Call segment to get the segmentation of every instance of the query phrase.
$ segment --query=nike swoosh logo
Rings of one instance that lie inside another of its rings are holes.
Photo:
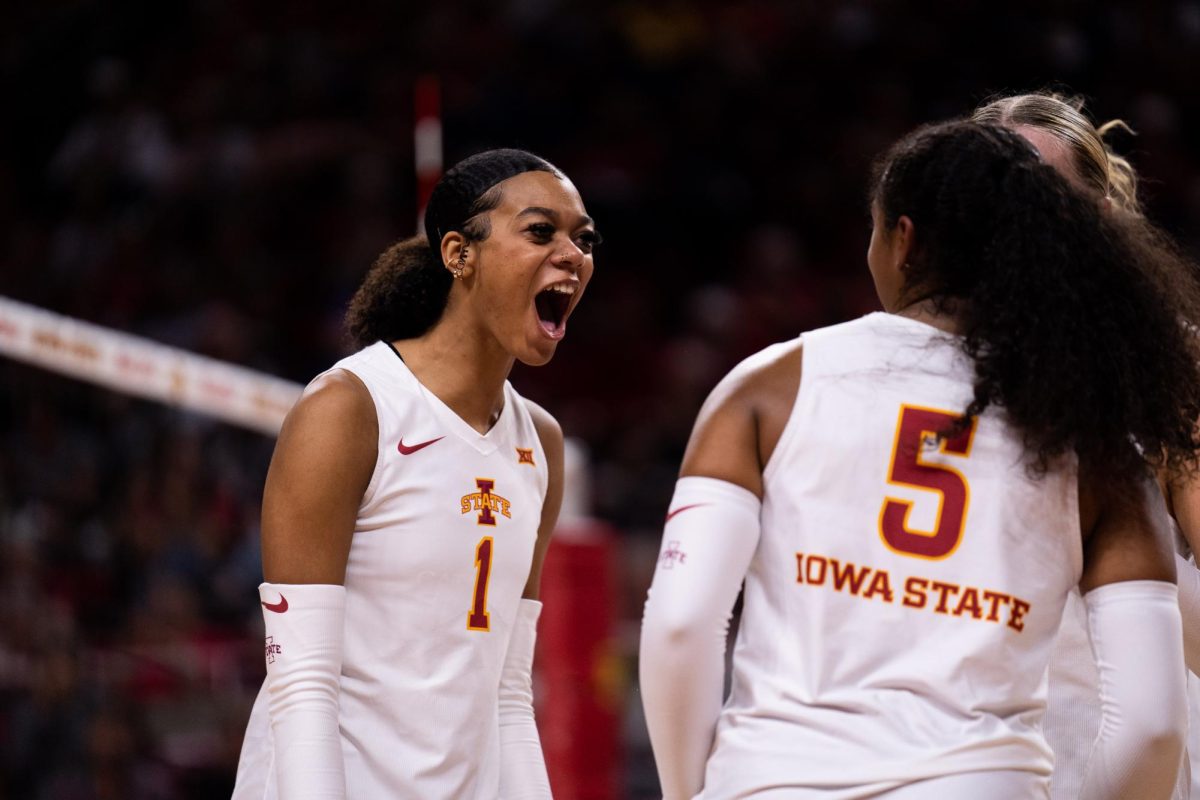
[[[279,603],[273,603],[262,602],[262,605],[267,609],[273,612],[280,613],[285,613],[288,609],[288,603],[285,596],[281,594]]]
[[[403,443],[402,437],[397,448],[400,454],[405,455],[409,455],[418,451],[441,440],[443,437],[437,437],[437,438],[421,443],[415,445],[407,446]]]
[[[681,513],[688,510],[699,507],[709,505],[708,503],[698,503],[696,504],[686,505],[672,511],[667,515],[664,523],[669,522],[672,518]]]

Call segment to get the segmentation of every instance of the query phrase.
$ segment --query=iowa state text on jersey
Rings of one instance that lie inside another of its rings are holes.
[[[1018,633],[1023,630],[1025,617],[1031,609],[1031,604],[1012,595],[990,589],[968,586],[916,576],[909,576],[902,582],[903,591],[899,598],[901,605],[910,609],[995,623],[1003,622]],[[820,555],[796,553],[797,571],[796,583],[817,587],[824,587],[867,600],[875,599],[888,603],[898,602],[891,575],[888,571]]]

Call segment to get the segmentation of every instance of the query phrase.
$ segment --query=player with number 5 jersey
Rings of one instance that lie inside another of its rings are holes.
[[[426,235],[397,243],[379,258],[352,302],[346,326],[361,349],[313,380],[285,422],[264,489],[262,602],[267,676],[247,727],[234,795],[237,800],[436,798],[550,798],[550,790],[532,707],[531,675],[542,563],[563,494],[563,437],[552,416],[519,396],[506,379],[515,360],[538,366],[550,360],[592,272],[597,233],[574,186],[555,166],[523,150],[495,150],[469,157],[449,171],[435,188],[425,215]]]
[[[1200,321],[1200,289],[1189,266],[1135,220],[1107,214],[1012,131],[988,124],[957,122],[919,129],[894,145],[878,164],[870,202],[874,229],[867,260],[885,312],[806,334],[747,359],[715,389],[696,423],[666,524],[662,550],[645,610],[640,665],[641,689],[664,797],[917,800],[1047,798],[1054,758],[1041,732],[1049,657],[1068,594],[1077,585],[1084,593],[1104,691],[1105,719],[1084,779],[1083,798],[1169,797],[1186,727],[1181,639],[1169,526],[1152,470],[1186,473],[1199,449],[1192,423],[1200,410],[1200,349],[1185,324]],[[725,632],[744,582],[743,610],[733,654],[731,692],[723,703]]]

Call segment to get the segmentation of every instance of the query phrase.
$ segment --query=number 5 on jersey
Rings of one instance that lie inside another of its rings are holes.
[[[886,496],[879,517],[879,528],[882,539],[889,548],[901,554],[929,559],[942,559],[952,554],[960,543],[964,529],[970,494],[966,477],[948,464],[931,464],[922,460],[922,450],[926,443],[961,420],[961,414],[902,404],[898,421],[887,483],[937,493],[938,507],[933,531],[915,530],[910,527],[909,518],[913,502]],[[967,429],[951,438],[937,438],[937,451],[945,456],[969,457],[977,420],[972,418]]]

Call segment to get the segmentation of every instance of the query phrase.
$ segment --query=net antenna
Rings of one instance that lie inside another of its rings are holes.
[[[417,193],[417,234],[423,232],[425,210],[433,189],[443,172],[443,151],[440,92],[440,82],[437,76],[428,74],[418,77],[415,85],[414,100],[414,156]]]

